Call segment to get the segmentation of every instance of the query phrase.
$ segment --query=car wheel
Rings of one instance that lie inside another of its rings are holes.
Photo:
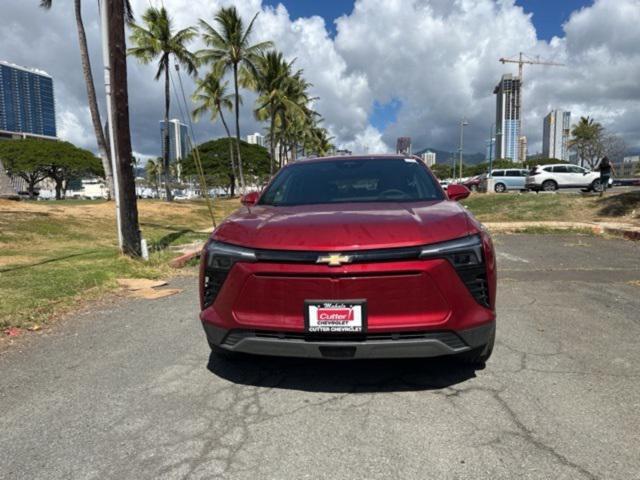
[[[498,193],[502,193],[506,191],[506,186],[502,183],[497,183],[494,187],[495,192]]]
[[[551,180],[547,180],[542,183],[542,190],[545,191],[556,191],[558,187],[557,183],[555,181]]]
[[[589,189],[595,192],[598,192],[602,191],[602,185],[599,179],[597,179],[593,181]]]
[[[495,341],[495,328],[489,340],[485,345],[457,355],[457,360],[466,365],[482,367],[489,359],[491,357]]]

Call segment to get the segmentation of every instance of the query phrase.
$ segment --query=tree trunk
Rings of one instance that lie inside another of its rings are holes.
[[[165,184],[165,194],[166,196],[165,201],[170,202],[173,200],[170,187],[170,161],[169,156],[170,150],[169,127],[170,99],[170,90],[169,65],[168,58],[165,67],[165,103],[164,124],[163,141],[164,145],[163,158],[163,173]],[[176,144],[176,150],[178,147]]]
[[[55,178],[55,196],[56,200],[61,200],[62,198],[63,182],[61,178]]]
[[[229,188],[230,196],[233,197],[235,193],[235,177],[233,174],[229,174]]]
[[[218,105],[218,110],[220,114],[220,117],[226,132],[229,142],[229,147],[232,177],[231,196],[234,196],[235,192],[235,183],[237,174],[236,171],[236,166],[234,161],[233,144],[232,135],[231,137],[230,131],[226,122],[223,114],[220,105]]]
[[[114,191],[113,180],[109,151],[101,121],[92,72],[85,31],[82,18],[81,5],[81,0],[74,0],[75,6],[75,13],[83,71],[87,92],[89,108],[99,153],[105,174],[108,191],[107,199],[111,199],[112,192]]]
[[[239,115],[239,98],[238,75],[238,68],[237,64],[234,64],[233,74],[234,76],[235,107],[236,133],[237,161],[238,159],[238,171],[241,193],[244,194],[245,190],[245,179],[244,179],[242,162],[240,148],[240,138]]]
[[[116,152],[114,152],[118,161],[119,198],[121,225],[123,241],[123,254],[138,258],[141,254],[141,240],[138,219],[137,203],[134,174],[132,166],[132,154],[129,119],[126,50],[124,19],[125,0],[102,0],[107,2],[107,6],[109,26],[108,33],[110,50],[109,61],[112,91],[111,101],[113,116]]]
[[[276,160],[275,157],[275,112],[272,106],[271,108],[270,117],[270,132],[269,130],[270,138],[270,157],[271,155],[270,162],[270,177],[273,177],[274,171],[274,164]]]

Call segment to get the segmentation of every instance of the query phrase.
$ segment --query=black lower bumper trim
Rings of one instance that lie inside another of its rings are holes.
[[[336,339],[317,337],[307,337],[302,333],[269,331],[235,330],[228,331],[203,322],[209,343],[230,351],[262,355],[316,358],[393,358],[432,357],[462,353],[486,345],[495,331],[495,321],[478,327],[459,331],[417,332],[406,332],[375,334],[370,334],[365,337],[356,339],[342,338]]]

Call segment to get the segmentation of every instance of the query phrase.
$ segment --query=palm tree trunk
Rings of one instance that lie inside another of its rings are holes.
[[[106,1],[109,25],[108,32],[108,39],[110,47],[109,63],[111,74],[112,95],[111,100],[113,115],[113,126],[118,164],[119,201],[121,216],[121,224],[123,253],[132,257],[141,257],[141,237],[139,228],[137,202],[134,173],[132,166],[132,152],[129,119],[127,74],[125,29],[124,24],[125,0],[102,0]]]
[[[233,140],[229,129],[223,114],[222,109],[219,105],[218,110],[229,141],[229,146],[231,169],[232,175],[231,182],[231,196],[233,197],[235,193],[235,189],[236,173],[236,166],[234,160],[233,144]]]
[[[241,193],[244,194],[245,190],[245,184],[240,148],[240,138],[239,115],[239,98],[238,75],[238,68],[237,64],[234,64],[233,74],[234,76],[235,109],[236,131],[236,145],[237,149],[238,171]]]
[[[166,196],[165,201],[170,202],[173,200],[170,186],[170,173],[169,168],[170,162],[169,157],[170,151],[169,128],[170,96],[169,62],[167,57],[167,61],[165,64],[165,105],[164,122],[163,141],[164,145],[163,158],[163,170],[165,185],[165,194]]]
[[[271,108],[270,123],[270,157],[271,155],[270,164],[270,175],[272,178],[274,173],[275,153],[275,112],[273,108]]]
[[[104,132],[102,125],[98,106],[87,43],[86,35],[82,19],[81,4],[81,0],[75,0],[75,13],[83,71],[87,92],[89,108],[98,148],[104,171],[108,189],[107,199],[111,199],[112,192],[114,191],[113,176],[109,153]]]

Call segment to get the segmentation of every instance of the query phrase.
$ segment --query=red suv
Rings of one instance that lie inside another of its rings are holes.
[[[447,196],[425,164],[418,158],[395,155],[332,157],[295,162],[283,168],[261,194],[251,192],[242,199],[244,206],[216,228],[202,253],[200,281],[201,318],[211,349],[220,355],[238,352],[267,355],[340,359],[357,358],[426,357],[455,354],[472,363],[484,363],[491,354],[495,336],[496,271],[494,251],[490,237],[475,218],[455,201],[469,195],[468,188],[451,184]]]

